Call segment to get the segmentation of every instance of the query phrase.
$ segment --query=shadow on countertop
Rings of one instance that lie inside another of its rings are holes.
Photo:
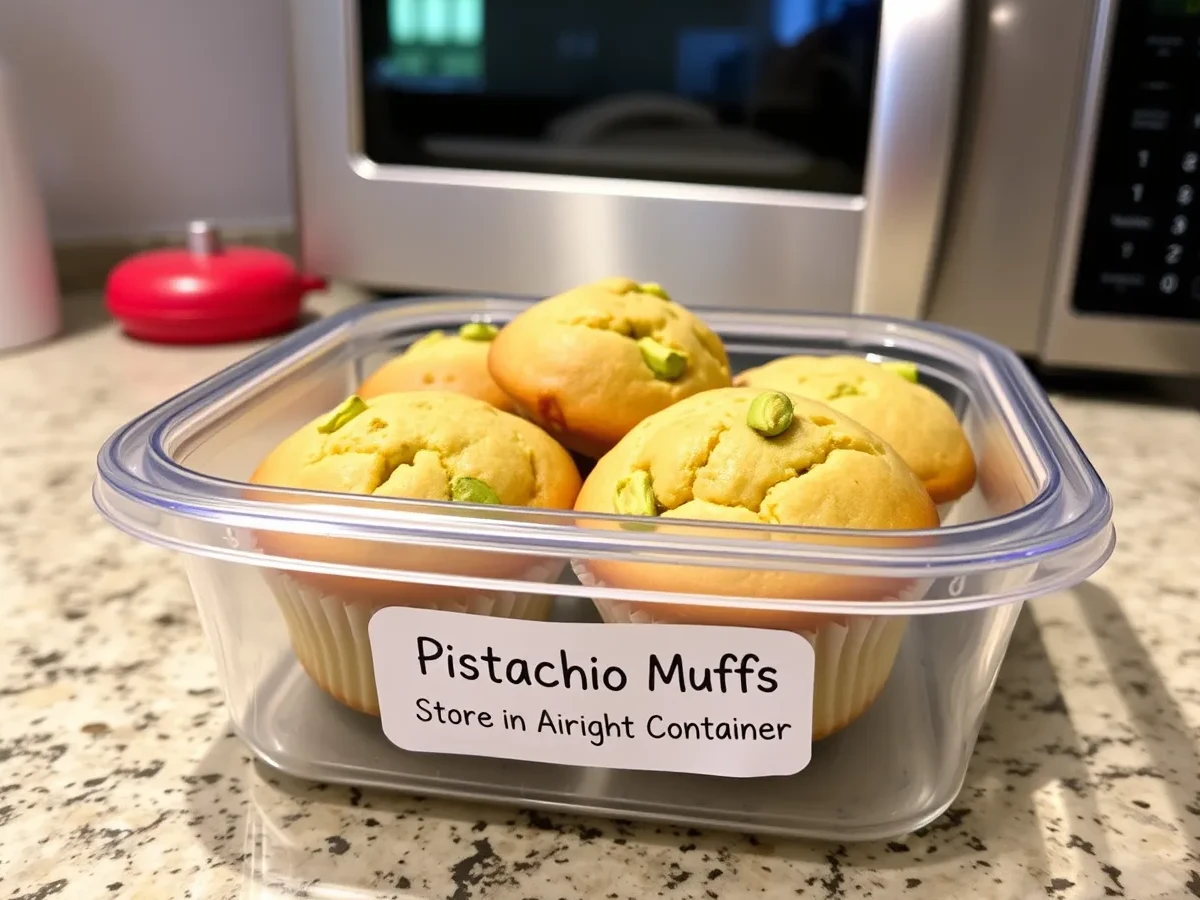
[[[1181,376],[1177,377],[1140,375],[1127,373],[1099,372],[1069,372],[1043,369],[1034,365],[1029,366],[1047,393],[1083,400],[1110,401],[1144,404],[1200,410],[1200,377]]]
[[[1135,730],[1137,743],[1144,748],[1152,763],[1144,769],[1144,776],[1161,781],[1165,786],[1175,819],[1186,822],[1200,818],[1200,753],[1191,727],[1122,606],[1108,590],[1090,581],[1077,586],[1074,591],[1091,636],[1100,650],[1108,678],[1119,694]],[[1168,826],[1171,831],[1181,836],[1187,843],[1189,863],[1200,864],[1200,838],[1195,831],[1185,831]],[[1186,645],[1181,648],[1178,664],[1185,672],[1191,659],[1200,658],[1200,646]],[[1128,778],[1126,770],[1116,769],[1108,773],[1110,781]],[[1100,773],[1096,779],[1103,784],[1106,773]],[[1199,878],[1193,893],[1200,892]]]

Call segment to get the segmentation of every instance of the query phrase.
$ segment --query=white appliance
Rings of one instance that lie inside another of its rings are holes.
[[[61,313],[52,254],[41,195],[21,127],[10,77],[0,62],[0,351],[44,340],[56,334],[61,326]]]

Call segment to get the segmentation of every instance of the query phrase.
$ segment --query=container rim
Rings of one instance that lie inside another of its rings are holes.
[[[314,322],[172,397],[116,431],[101,447],[97,459],[98,488],[150,512],[213,524],[381,542],[446,544],[484,551],[693,565],[840,572],[871,575],[936,577],[1023,566],[1084,548],[1111,528],[1112,503],[1107,489],[1027,368],[1011,350],[979,336],[949,326],[884,317],[810,313],[797,314],[704,308],[703,317],[724,339],[801,331],[814,344],[823,340],[851,349],[857,344],[959,365],[974,372],[999,410],[1007,437],[1027,462],[1041,468],[1041,489],[1029,503],[1003,516],[923,531],[853,531],[870,546],[821,543],[819,538],[851,533],[834,529],[703,523],[703,535],[686,534],[688,521],[671,519],[670,534],[582,526],[578,520],[629,521],[629,517],[397,499],[356,497],[354,505],[319,502],[328,494],[255,486],[256,498],[245,497],[246,484],[200,473],[175,462],[170,452],[171,441],[218,402],[227,407],[281,378],[291,366],[354,337],[366,320],[396,318],[395,328],[415,331],[433,321],[517,313],[534,301],[488,296],[453,298],[427,297],[363,304]],[[162,540],[153,515],[121,522],[122,529],[152,543]],[[220,556],[221,546],[193,544],[192,552]],[[116,524],[112,503],[96,495],[102,513]],[[813,540],[763,541],[763,532]],[[131,442],[143,452],[134,466],[126,459]]]

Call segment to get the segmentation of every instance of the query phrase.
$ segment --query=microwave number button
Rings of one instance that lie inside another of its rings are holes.
[[[1158,263],[1161,258],[1156,247],[1139,236],[1122,234],[1118,236],[1116,240],[1106,246],[1105,261],[1122,270],[1140,270],[1146,265]]]
[[[1157,107],[1138,107],[1131,112],[1130,126],[1134,131],[1151,132],[1164,132],[1169,128],[1171,120],[1171,110]]]
[[[1117,293],[1123,293],[1127,291],[1141,289],[1146,285],[1146,276],[1136,272],[1114,271],[1104,271],[1099,274],[1099,281],[1102,286],[1113,290]]]
[[[1179,34],[1158,34],[1146,35],[1142,51],[1142,59],[1137,67],[1136,85],[1145,93],[1171,91],[1181,79],[1187,79],[1182,67],[1186,50],[1184,36]]]
[[[1179,276],[1173,272],[1169,272],[1162,275],[1157,286],[1161,294],[1168,296],[1172,295],[1178,290],[1179,284]]]
[[[1183,35],[1173,34],[1150,34],[1145,37],[1144,50],[1151,59],[1164,60],[1171,60],[1178,59],[1182,54],[1185,42]]]
[[[1109,217],[1109,223],[1112,228],[1119,231],[1151,231],[1154,227],[1154,220],[1152,216],[1124,213],[1112,213]]]

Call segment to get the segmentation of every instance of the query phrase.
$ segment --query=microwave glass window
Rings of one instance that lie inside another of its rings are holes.
[[[630,0],[360,0],[365,152],[377,163],[617,177],[861,194],[869,134],[882,0],[690,0],[686,3],[652,3]]]

